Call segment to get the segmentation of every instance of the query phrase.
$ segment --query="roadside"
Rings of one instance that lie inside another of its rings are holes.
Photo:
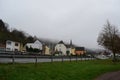
[[[106,73],[96,78],[95,80],[120,80],[120,71],[116,71],[118,72],[114,72]]]

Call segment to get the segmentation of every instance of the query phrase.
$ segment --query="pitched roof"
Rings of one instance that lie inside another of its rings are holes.
[[[70,44],[66,44],[61,40],[61,41],[57,43],[59,44],[63,44],[67,47],[65,48],[74,48],[76,46],[72,44],[72,40],[71,39]]]
[[[58,44],[63,44],[65,43],[61,40]]]
[[[21,43],[19,42],[10,40],[6,40],[6,42],[10,42]]]
[[[33,43],[36,44],[43,44],[38,40],[37,40]]]
[[[78,51],[84,51],[86,49],[83,47],[75,47],[75,50]]]

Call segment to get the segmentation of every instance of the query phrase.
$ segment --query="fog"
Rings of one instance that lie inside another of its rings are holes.
[[[107,20],[109,20],[111,24],[113,24],[117,26],[120,30],[120,0],[0,0],[0,19],[8,23],[11,28],[14,28],[25,31],[26,32],[33,36],[35,35],[38,37],[53,39],[58,40],[62,40],[66,42],[69,42],[71,39],[75,45],[83,46],[89,48],[100,48],[97,43],[97,38],[99,34]]]

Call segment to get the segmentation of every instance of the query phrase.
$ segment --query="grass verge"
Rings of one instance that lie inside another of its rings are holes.
[[[91,61],[86,61],[70,62],[62,62],[64,63],[60,62],[46,63],[39,63],[35,66],[36,65],[31,63],[27,64],[17,64],[19,63],[13,64],[0,64],[0,80],[94,80],[94,78],[104,73],[114,71],[120,70],[120,64],[118,63],[115,64],[113,63],[109,60],[93,60]]]

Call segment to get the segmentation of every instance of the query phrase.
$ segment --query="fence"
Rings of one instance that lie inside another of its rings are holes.
[[[12,64],[17,63],[33,63],[37,64],[39,62],[53,62],[60,61],[58,62],[70,61],[68,62],[74,61],[79,62],[77,61],[88,60],[92,60],[96,59],[92,56],[87,57],[89,56],[76,56],[78,55],[74,56],[57,56],[49,55],[51,56],[39,55],[22,55],[8,54],[3,54],[1,55],[0,56],[0,62],[3,63],[14,63]]]

